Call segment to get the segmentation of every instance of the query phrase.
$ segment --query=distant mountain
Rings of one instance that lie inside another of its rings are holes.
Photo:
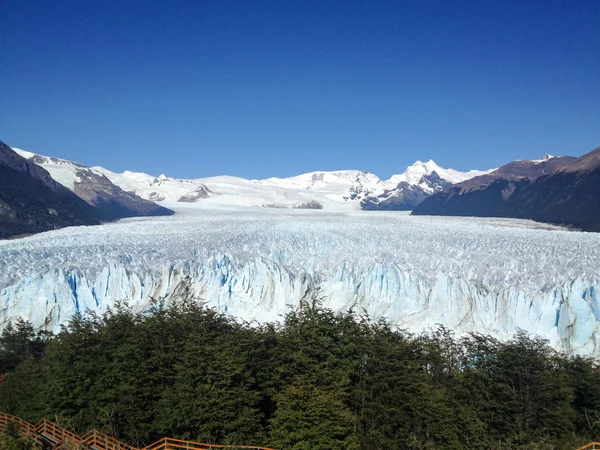
[[[115,173],[101,167],[94,167],[93,170],[103,174],[115,184],[148,200],[171,202],[200,202],[208,206],[254,206],[274,208],[301,208],[306,205],[318,205],[322,208],[331,210],[366,209],[384,209],[401,210],[412,209],[425,198],[453,183],[489,172],[483,171],[458,172],[452,169],[443,169],[431,161],[424,163],[418,161],[401,174],[392,176],[389,180],[382,180],[370,172],[351,170],[311,172],[288,178],[270,178],[262,180],[249,180],[236,177],[224,176],[187,180],[174,178],[163,175],[156,177],[146,174],[127,171],[121,174]]]
[[[414,210],[412,214],[509,217],[530,219],[545,222],[567,225],[590,231],[600,231],[600,148],[579,158],[567,157],[552,157],[546,154],[543,159],[532,161],[514,161],[486,175],[456,184],[425,200]]]
[[[368,197],[360,203],[363,210],[412,210],[416,207],[423,201],[428,198],[436,192],[440,192],[445,188],[453,184],[448,181],[443,179],[435,172],[421,176],[417,184],[410,184],[406,181],[400,182],[395,188],[387,190],[382,194],[376,197]]]
[[[452,184],[458,183],[472,178],[492,172],[493,169],[484,171],[478,170],[471,170],[466,172],[462,172],[452,169],[445,169],[436,164],[433,160],[426,161],[428,162],[417,161],[412,165],[407,167],[405,171],[401,174],[392,176],[388,181],[388,183],[395,184],[406,182],[411,185],[415,185],[419,184],[422,177],[436,172],[440,178]]]
[[[482,171],[472,170],[468,172],[461,172],[451,169],[443,169],[430,159],[427,163],[419,161],[408,167],[404,173],[392,176],[387,182],[388,186],[396,184],[395,186],[387,189],[382,193],[376,196],[369,196],[361,202],[362,209],[369,210],[412,210],[427,198],[437,192],[441,191],[455,183],[470,179],[470,178],[489,173],[491,171]]]
[[[55,181],[46,170],[20,156],[0,140],[0,239],[23,234],[31,234],[74,225],[91,225],[99,223],[85,203],[71,192]]]
[[[372,173],[352,170],[329,172],[313,172],[288,178],[272,178],[261,180],[251,180],[229,176],[221,176],[197,179],[176,179],[163,174],[157,177],[141,173],[127,171],[119,174],[100,167],[93,168],[104,174],[114,183],[125,189],[150,200],[170,202],[202,202],[207,205],[222,206],[254,206],[294,208],[311,201],[321,202],[334,207],[344,203],[356,203],[374,190],[382,192],[385,188],[384,183]]]
[[[92,168],[95,171],[104,175],[112,182],[126,191],[133,193],[147,200],[154,201],[179,202],[177,201],[188,202],[193,196],[197,200],[210,197],[210,190],[198,180],[186,180],[173,178],[163,174],[157,177],[139,172],[126,171],[122,173],[116,173],[102,167],[97,166]],[[206,196],[195,196],[198,189],[205,191]]]
[[[89,212],[96,218],[103,221],[108,221],[128,217],[165,215],[169,215],[173,212],[148,200],[143,199],[133,193],[125,191],[114,184],[100,172],[75,162],[57,158],[44,156],[18,149],[12,149],[29,162],[44,169],[56,181],[94,208]]]

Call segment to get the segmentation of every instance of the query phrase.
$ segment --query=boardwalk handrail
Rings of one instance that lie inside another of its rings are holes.
[[[37,432],[36,427],[28,422],[18,417],[3,413],[0,413],[0,429],[5,430],[9,423],[13,423],[18,425],[23,433],[29,436],[36,436]]]
[[[134,447],[130,446],[119,441],[115,438],[99,431],[99,430],[94,429],[82,436],[81,439],[83,444],[90,448],[105,448],[113,450],[135,450]]]
[[[46,419],[42,419],[35,425],[15,416],[0,412],[0,431],[5,430],[9,424],[17,424],[26,435],[35,437],[40,442],[45,442],[55,449],[61,448],[62,444],[68,443],[78,448],[94,450],[177,450],[181,449],[190,450],[244,449],[249,450],[276,450],[271,448],[256,446],[243,446],[212,444],[202,443],[172,438],[164,438],[141,449],[125,444],[114,437],[94,429],[81,436],[66,429]]]
[[[592,442],[584,446],[578,448],[577,450],[594,450],[598,449],[600,450],[600,442]]]
[[[58,425],[46,419],[42,419],[35,427],[37,434],[43,436],[47,436],[53,440],[57,442],[62,441],[68,438],[73,441],[81,441],[81,437],[78,435],[61,427]]]
[[[237,449],[260,450],[275,450],[263,447],[242,445],[236,446],[216,444],[211,444],[194,442],[171,438],[165,438],[140,450],[178,449],[201,450],[226,449]]]

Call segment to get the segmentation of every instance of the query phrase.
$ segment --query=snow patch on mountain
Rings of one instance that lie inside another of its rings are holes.
[[[10,148],[25,159],[30,159],[31,157],[36,156],[36,154],[28,151],[13,147]]]
[[[81,171],[92,171],[92,170],[80,164],[67,160],[40,155],[16,148],[12,148],[16,153],[42,167],[49,172],[53,179],[70,190],[74,191],[76,183],[81,181],[80,174]]]
[[[547,153],[545,153],[541,159],[536,160],[532,160],[535,164],[539,164],[547,161],[553,158],[556,158],[556,156],[551,155]]]
[[[109,180],[102,172],[79,163],[58,158],[43,156],[15,148],[15,152],[35,165],[44,168],[53,180],[68,189],[85,202],[95,208],[88,213],[101,220],[112,220],[124,217],[147,215],[157,215],[170,214],[171,212],[166,209],[138,196],[133,193],[125,191]]]

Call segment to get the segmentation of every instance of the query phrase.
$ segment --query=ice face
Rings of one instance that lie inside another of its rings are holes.
[[[397,326],[420,332],[441,323],[462,333],[474,331],[505,339],[521,329],[546,337],[558,350],[600,357],[600,234],[573,232],[520,220],[413,216],[396,212],[329,213],[324,211],[238,209],[234,210],[208,210],[197,205],[167,204],[178,213],[173,217],[139,218],[93,227],[75,227],[10,241],[0,241],[0,325],[19,317],[32,321],[36,327],[56,330],[77,311],[93,310],[100,312],[124,299],[138,311],[146,310],[154,299],[169,302],[183,296],[192,297],[222,311],[248,321],[273,321],[304,299],[319,298],[324,306],[339,310],[352,308],[373,318],[385,317]]]

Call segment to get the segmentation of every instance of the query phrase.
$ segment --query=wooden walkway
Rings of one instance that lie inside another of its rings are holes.
[[[108,435],[97,430],[93,430],[81,436],[65,429],[54,423],[44,419],[34,425],[18,417],[0,412],[0,430],[4,431],[11,424],[15,424],[23,435],[32,437],[39,443],[42,448],[52,450],[66,449],[73,450],[192,450],[242,449],[255,450],[275,450],[270,448],[255,446],[232,446],[202,443],[169,438],[162,439],[142,449],[130,446]]]

